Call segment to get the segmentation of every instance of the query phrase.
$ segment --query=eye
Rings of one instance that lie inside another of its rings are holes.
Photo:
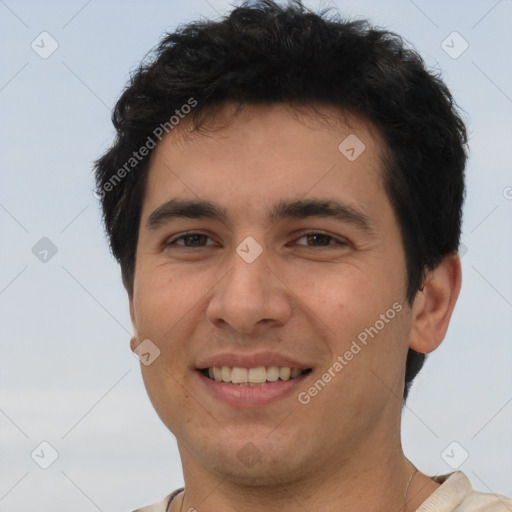
[[[307,245],[310,247],[326,247],[334,245],[347,245],[347,243],[342,240],[337,239],[327,234],[320,232],[308,232],[303,235],[294,242],[298,245]],[[298,241],[306,238],[306,244],[297,243]],[[334,240],[335,244],[330,243]],[[308,245],[310,242],[313,245]]]
[[[202,233],[191,232],[189,233],[183,234],[173,239],[166,242],[165,245],[166,247],[171,246],[182,246],[188,248],[203,247],[206,245],[214,245],[212,244],[205,244],[206,240],[211,239],[206,235]],[[176,243],[181,240],[184,242],[182,243]]]
[[[349,245],[344,241],[322,232],[315,232],[309,232],[304,234],[295,241],[295,244],[300,245],[304,245],[308,247],[317,247],[344,246]],[[189,232],[181,235],[170,240],[165,243],[165,247],[174,246],[178,246],[188,248],[196,248],[215,245],[210,237],[205,234],[197,232]],[[298,242],[305,239],[306,243],[300,243]],[[206,243],[209,239],[212,243]]]

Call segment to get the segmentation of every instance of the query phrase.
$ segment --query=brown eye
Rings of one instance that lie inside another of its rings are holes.
[[[306,244],[298,243],[298,245],[306,245],[309,247],[327,247],[331,245],[346,245],[344,242],[324,233],[316,232],[310,232],[312,233],[307,233],[300,237],[296,242],[296,244],[299,240],[306,239]],[[330,243],[334,240],[335,244]]]
[[[210,238],[206,235],[201,233],[189,233],[180,236],[172,240],[165,245],[170,246],[175,245],[182,246],[190,248],[198,247],[202,247],[206,245],[212,245],[205,242]],[[176,243],[182,239],[183,243]]]

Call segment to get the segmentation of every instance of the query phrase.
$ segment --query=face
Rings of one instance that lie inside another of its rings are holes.
[[[406,285],[405,260],[399,227],[383,185],[383,143],[377,130],[364,120],[322,107],[316,109],[328,117],[328,122],[306,112],[299,113],[284,105],[248,106],[229,121],[205,133],[181,137],[171,133],[157,146],[151,161],[140,223],[133,294],[130,303],[134,332],[132,348],[146,340],[159,356],[150,364],[141,366],[149,397],[163,422],[177,437],[183,464],[246,482],[290,481],[301,475],[334,471],[337,464],[378,451],[383,441],[397,435],[411,315],[405,301]]]

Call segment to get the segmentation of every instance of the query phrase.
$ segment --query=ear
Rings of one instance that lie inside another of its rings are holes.
[[[444,339],[461,287],[461,268],[460,259],[457,253],[451,253],[441,261],[437,267],[427,274],[424,286],[416,295],[412,308],[412,321],[409,347],[420,353],[429,353],[436,349]]]
[[[129,309],[132,326],[133,333],[130,340],[130,347],[133,352],[138,345],[139,344],[138,339],[138,335],[136,325],[136,323],[134,307],[133,295],[129,295]]]

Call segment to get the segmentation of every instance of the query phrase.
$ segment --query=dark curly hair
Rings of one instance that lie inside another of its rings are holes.
[[[346,21],[327,10],[315,15],[297,0],[283,7],[271,1],[245,2],[219,21],[201,21],[188,24],[165,36],[150,55],[131,76],[131,80],[116,104],[112,117],[117,135],[114,144],[95,164],[97,195],[101,198],[105,224],[113,254],[120,263],[124,286],[132,295],[138,229],[150,155],[164,129],[168,133],[174,126],[174,119],[187,117],[187,122],[196,130],[227,101],[241,105],[253,103],[283,103],[306,106],[321,103],[357,113],[381,129],[388,151],[385,172],[385,188],[399,222],[405,252],[407,273],[407,301],[411,304],[428,271],[435,268],[446,255],[458,249],[460,237],[467,141],[466,130],[450,92],[438,74],[428,71],[421,57],[396,34],[374,27],[367,21]],[[423,365],[426,355],[409,349],[406,366],[404,404],[413,380]]]

